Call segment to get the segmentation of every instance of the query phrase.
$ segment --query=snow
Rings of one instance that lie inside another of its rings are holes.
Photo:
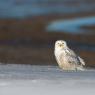
[[[0,65],[0,95],[77,95],[95,95],[95,70],[93,69],[87,69],[84,71],[76,71],[78,72],[72,71],[64,71],[60,69],[56,66],[40,66],[22,65]]]
[[[69,20],[60,20],[56,21],[58,20],[51,22],[50,23],[46,28],[48,31],[60,31],[72,33],[83,33],[85,30],[84,30],[79,27],[84,26],[95,25],[95,16],[90,17],[78,18],[77,18]],[[86,30],[86,31],[87,31],[88,30]]]

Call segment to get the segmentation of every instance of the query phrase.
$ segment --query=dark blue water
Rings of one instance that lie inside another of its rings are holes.
[[[52,14],[56,13],[58,14],[63,13],[65,14],[85,12],[94,12],[95,7],[95,3],[94,1],[89,3],[85,0],[80,1],[78,0],[62,0],[56,1],[52,0],[54,1],[42,0],[0,0],[0,17],[3,18],[24,18],[28,16],[31,16],[47,14]]]
[[[49,31],[53,31],[56,32],[57,31],[70,33],[75,34],[89,34],[90,32],[90,31],[82,29],[80,28],[83,26],[88,26],[95,25],[95,16],[91,16],[89,17],[77,18],[69,20],[61,20],[50,22],[50,24],[45,28]]]

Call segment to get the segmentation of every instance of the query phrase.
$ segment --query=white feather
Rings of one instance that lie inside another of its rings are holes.
[[[54,52],[57,62],[62,69],[67,70],[77,70],[75,69],[83,70],[83,65],[85,65],[85,61],[84,63],[83,59],[76,55],[74,51],[68,48],[66,41],[60,40],[59,40],[55,42],[55,48]]]

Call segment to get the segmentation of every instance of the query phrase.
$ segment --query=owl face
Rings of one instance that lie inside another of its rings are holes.
[[[66,42],[62,40],[59,40],[55,42],[55,49],[62,49],[66,47],[67,46]]]

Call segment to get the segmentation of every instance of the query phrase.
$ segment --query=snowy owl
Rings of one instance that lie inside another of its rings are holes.
[[[83,65],[84,67],[85,63],[84,60],[77,55],[76,55],[74,51],[70,49],[69,48],[67,45],[66,41],[62,40],[59,40],[55,42],[55,48],[54,52],[56,60],[60,68],[62,68],[64,70],[84,70]]]

